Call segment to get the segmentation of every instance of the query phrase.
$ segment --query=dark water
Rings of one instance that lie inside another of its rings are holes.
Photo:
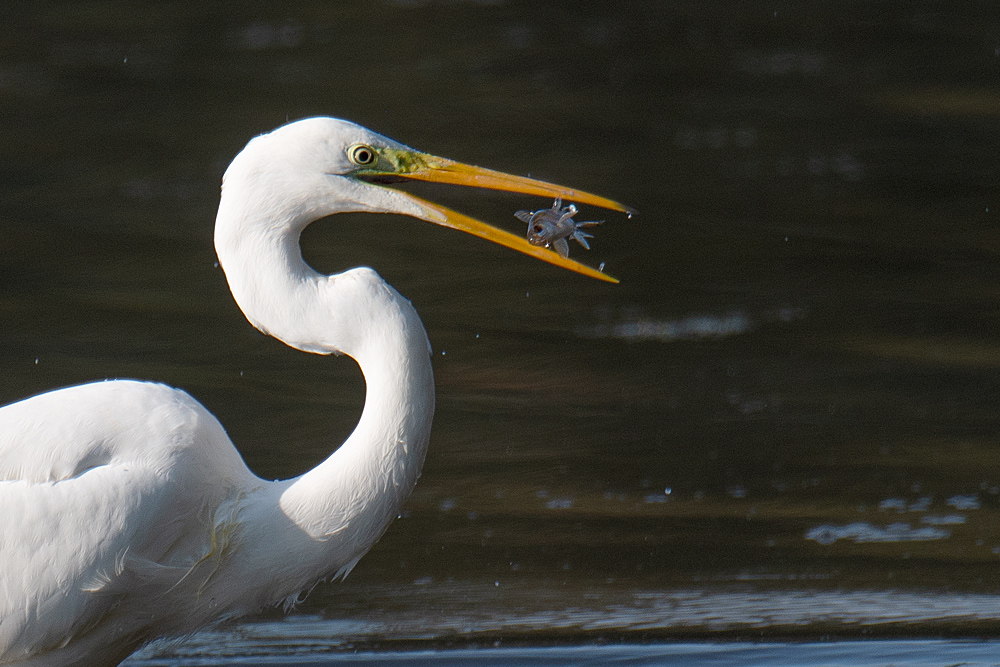
[[[1000,98],[1000,12],[993,3],[716,2],[543,3],[400,0],[328,3],[7,3],[0,18],[0,399],[6,402],[65,385],[110,377],[151,378],[187,389],[219,417],[253,469],[264,477],[290,477],[316,464],[348,434],[361,410],[363,381],[352,361],[301,354],[253,331],[230,299],[210,241],[221,173],[249,138],[292,119],[321,113],[349,118],[425,151],[606,194],[641,211],[631,220],[584,209],[580,218],[607,217],[582,259],[622,279],[619,286],[601,284],[424,223],[391,216],[343,216],[313,225],[302,238],[306,259],[326,272],[368,263],[415,302],[434,345],[439,408],[424,475],[404,514],[345,583],[318,588],[299,613],[331,623],[330,645],[380,646],[387,642],[577,642],[750,636],[995,635],[1000,629],[1000,236],[997,200]],[[423,194],[518,232],[512,211],[549,202],[476,191],[425,189]]]

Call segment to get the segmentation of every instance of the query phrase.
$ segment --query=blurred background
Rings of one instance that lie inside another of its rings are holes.
[[[230,297],[211,242],[221,174],[250,137],[314,114],[348,118],[423,151],[603,194],[636,207],[634,218],[582,207],[578,219],[604,219],[588,251],[573,243],[570,255],[621,279],[619,286],[599,283],[445,229],[397,216],[343,215],[316,223],[303,234],[303,255],[320,271],[371,265],[417,306],[433,343],[439,405],[424,474],[403,514],[345,582],[320,586],[289,620],[269,611],[259,621],[277,631],[308,618],[330,642],[370,642],[648,638],[686,636],[894,633],[993,633],[1000,629],[1000,247],[997,155],[1000,150],[1000,13],[991,2],[534,2],[507,0],[381,0],[373,2],[14,2],[0,8],[0,393],[5,403],[66,385],[107,378],[148,378],[184,388],[217,415],[254,471],[267,479],[294,476],[316,465],[349,434],[363,407],[364,380],[352,360],[303,355],[253,330]],[[513,211],[548,207],[550,200],[459,188],[423,186],[420,194],[520,234],[525,230]]]

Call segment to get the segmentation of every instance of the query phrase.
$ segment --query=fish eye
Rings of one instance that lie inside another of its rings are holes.
[[[361,166],[371,165],[376,159],[376,153],[371,147],[363,144],[359,144],[350,147],[347,151],[348,157],[352,163]]]

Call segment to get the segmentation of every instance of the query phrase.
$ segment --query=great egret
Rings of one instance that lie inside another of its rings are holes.
[[[0,409],[0,664],[113,666],[154,637],[183,635],[223,618],[236,617],[273,604],[293,605],[320,580],[345,576],[383,533],[416,483],[425,456],[434,408],[434,390],[427,335],[413,306],[371,269],[357,268],[332,276],[320,275],[304,263],[297,239],[311,221],[345,211],[398,213],[457,228],[582,273],[607,280],[608,276],[461,214],[386,185],[406,178],[551,196],[628,212],[628,208],[597,195],[466,165],[416,151],[355,124],[334,118],[313,118],[291,123],[250,141],[225,172],[215,232],[217,254],[238,305],[255,327],[302,351],[351,355],[360,365],[368,386],[363,413],[351,436],[319,466],[294,479],[270,482],[252,475],[216,418],[185,392],[158,384],[120,380],[94,383],[48,392]]]

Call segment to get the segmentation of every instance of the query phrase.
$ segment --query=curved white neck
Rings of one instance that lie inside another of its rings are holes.
[[[361,349],[351,353],[360,365],[367,384],[366,399],[361,419],[353,432],[340,448],[318,466],[294,481],[281,497],[282,510],[313,538],[321,540],[345,530],[363,536],[370,533],[372,544],[392,520],[416,483],[426,452],[434,406],[434,391],[428,341],[414,309],[370,269],[356,269],[336,277],[338,281],[354,280],[394,298],[388,312],[377,319],[390,324],[370,333]]]
[[[359,268],[331,276],[320,275],[304,263],[298,243],[299,233],[309,222],[332,212],[308,201],[286,206],[268,204],[267,192],[251,192],[246,182],[226,182],[216,226],[216,250],[237,303],[254,326],[296,348],[324,354],[343,353],[357,360],[368,384],[363,415],[351,436],[327,459],[308,473],[274,486],[278,507],[256,509],[267,514],[278,508],[288,522],[289,534],[283,535],[292,557],[345,572],[368,550],[394,518],[416,482],[425,457],[434,407],[434,392],[429,343],[421,321],[412,305],[371,269]]]

